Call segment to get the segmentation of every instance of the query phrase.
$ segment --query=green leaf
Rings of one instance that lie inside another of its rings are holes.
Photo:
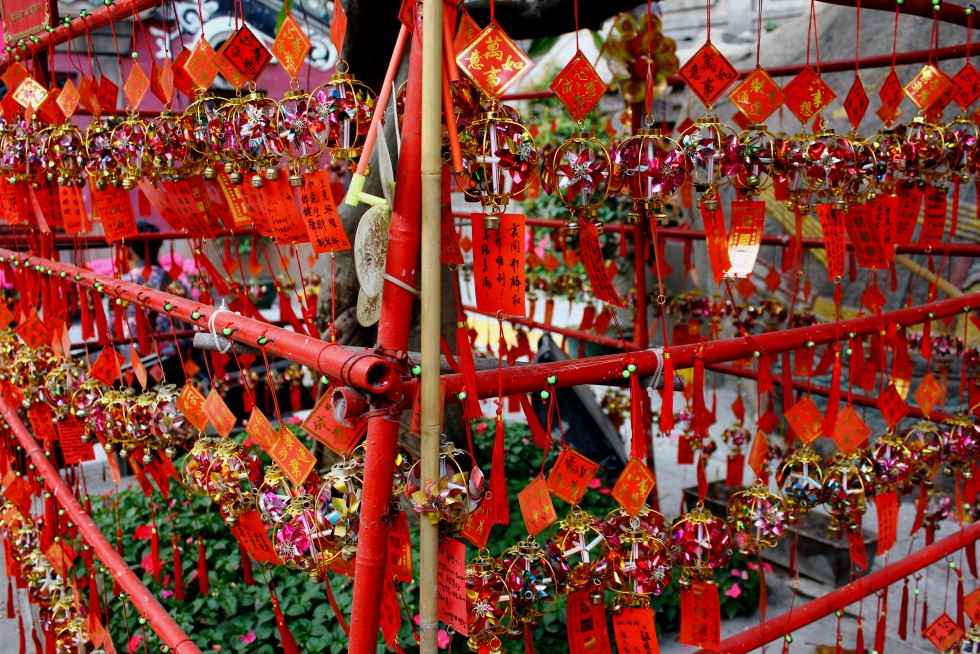
[[[544,55],[551,51],[559,39],[559,36],[548,36],[550,37],[537,38],[533,39],[527,51],[528,56],[533,59]]]
[[[603,50],[604,42],[605,42],[603,37],[598,31],[594,30],[590,30],[591,35],[595,46],[600,52]]]
[[[291,9],[292,0],[285,0],[279,12],[277,19],[275,31],[277,35],[280,31],[287,15],[287,14]]]

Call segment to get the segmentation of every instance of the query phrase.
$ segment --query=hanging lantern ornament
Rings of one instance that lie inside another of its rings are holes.
[[[823,483],[823,499],[831,515],[829,534],[833,537],[839,537],[842,531],[857,532],[860,528],[861,516],[866,512],[866,489],[860,472],[849,458],[832,460],[824,476]]]
[[[948,176],[962,183],[967,183],[976,171],[974,164],[975,156],[980,138],[980,130],[974,121],[960,114],[946,127],[951,138],[947,150]]]
[[[805,141],[804,158],[800,174],[804,185],[821,200],[829,200],[834,209],[843,210],[848,206],[842,195],[847,187],[847,183],[856,172],[856,160],[852,144],[845,136],[839,135],[831,129],[823,129]]]
[[[945,464],[943,470],[946,475],[952,475],[955,471],[959,471],[963,478],[968,480],[972,478],[972,469],[980,455],[980,429],[970,416],[960,412],[943,421],[944,428],[942,433],[942,437],[945,453]]]
[[[440,446],[439,478],[423,486],[421,475],[421,462],[414,463],[409,471],[403,491],[417,513],[426,516],[432,524],[440,524],[446,534],[456,534],[464,525],[467,515],[478,507],[485,489],[485,477],[468,453],[458,448],[444,436]]]
[[[316,494],[315,507],[319,529],[317,546],[320,552],[331,552],[334,557],[340,556],[345,560],[351,560],[356,552],[361,494],[363,486],[363,462],[348,460],[336,463],[325,476]]]
[[[54,127],[47,141],[48,157],[52,164],[58,186],[84,186],[86,177],[84,164],[86,151],[84,139],[79,129],[70,123]]]
[[[893,129],[887,128],[878,131],[866,141],[874,156],[876,163],[875,182],[882,191],[894,196],[900,184],[905,181],[907,174],[907,147],[905,137]]]
[[[158,388],[156,392],[156,399],[152,416],[152,428],[154,435],[163,449],[166,456],[170,459],[174,459],[181,449],[186,449],[194,431],[193,427],[182,411],[178,408],[177,403],[180,394],[175,384],[167,384]]]
[[[734,537],[735,543],[741,553],[752,554],[774,547],[783,534],[788,524],[787,514],[783,506],[783,500],[757,480],[754,484],[733,494],[728,503],[728,518]]]
[[[598,209],[608,197],[612,163],[609,153],[603,144],[596,139],[594,132],[582,132],[574,134],[549,154],[542,175],[550,178],[549,184],[561,203],[566,206],[571,214],[564,229],[571,234],[577,233],[582,218],[598,224]]]
[[[912,470],[913,455],[906,444],[904,439],[896,435],[893,430],[889,429],[886,434],[877,439],[871,448],[870,457],[873,465],[874,475],[875,493],[879,495],[904,486]]]
[[[715,516],[699,503],[693,510],[679,517],[673,524],[670,534],[670,552],[674,565],[682,569],[680,583],[682,588],[689,588],[692,580],[711,581],[714,569],[724,567],[732,557],[731,535],[728,523],[724,520]]]
[[[782,139],[777,157],[778,167],[786,182],[790,199],[787,204],[788,209],[799,215],[807,215],[810,211],[811,192],[806,182],[805,172],[807,152],[810,135],[804,134],[799,134],[793,137]]]
[[[111,185],[115,187],[121,185],[121,180],[118,163],[113,153],[113,145],[112,132],[119,121],[118,117],[109,116],[91,121],[86,129],[84,140],[85,152],[85,168],[92,183],[98,190],[104,190]]]
[[[302,186],[304,179],[303,173],[317,171],[319,155],[324,148],[314,135],[324,130],[324,125],[320,116],[311,109],[313,103],[310,94],[305,91],[296,89],[288,92],[278,104],[276,119],[279,138],[284,147],[284,154],[288,161],[290,185],[295,187]]]
[[[627,222],[632,223],[651,217],[657,219],[662,224],[666,224],[669,218],[666,208],[667,201],[679,191],[687,175],[688,161],[678,143],[663,134],[660,129],[639,129],[636,134],[625,139],[616,149],[613,157],[620,177],[620,192],[632,202],[632,209],[627,218]]]
[[[346,61],[339,61],[335,73],[330,80],[313,91],[308,102],[308,109],[311,114],[309,126],[315,139],[336,159],[354,164],[360,156],[375,109],[376,94],[366,85],[350,75]]]
[[[70,401],[70,411],[75,418],[83,422],[86,430],[80,439],[86,443],[91,442],[96,436],[104,419],[102,406],[99,400],[102,394],[103,385],[97,380],[89,378],[81,383],[79,388],[72,395]]]
[[[649,598],[659,596],[671,583],[672,564],[669,550],[665,540],[670,535],[666,522],[660,514],[651,510],[645,516],[643,511],[633,518],[620,508],[608,517],[606,523],[609,530],[610,553],[608,557],[610,567],[609,586],[619,598],[613,606],[614,611],[623,607],[649,607]]]
[[[183,127],[181,123],[182,117],[169,110],[165,110],[147,125],[146,138],[148,153],[154,176],[161,178],[165,181],[172,181],[184,175],[184,168],[189,160],[190,150]]]
[[[980,654],[980,624],[975,624],[968,630],[961,641],[957,645],[958,649],[954,649],[955,654]]]
[[[112,155],[122,174],[122,187],[128,191],[136,188],[138,181],[145,176],[150,166],[147,144],[147,126],[138,115],[132,114],[115,127],[111,132]]]
[[[590,592],[591,601],[596,604],[602,604],[604,586],[610,574],[609,544],[596,517],[574,505],[565,517],[554,526],[546,547],[548,554],[559,570],[564,593],[570,590],[586,590]]]
[[[555,609],[559,591],[557,574],[547,554],[533,538],[529,538],[508,549],[501,554],[500,558],[504,572],[504,577],[515,618],[522,625],[512,624],[509,633],[517,637],[522,633],[524,625],[532,627],[539,623],[541,618]]]
[[[279,107],[276,102],[260,92],[253,92],[243,97],[240,102],[230,114],[230,124],[226,129],[236,135],[230,146],[238,151],[233,158],[243,162],[243,167],[251,168],[254,172],[250,182],[254,188],[261,188],[265,180],[274,181],[279,178],[279,167],[285,148],[276,124]]]
[[[863,204],[876,198],[877,178],[876,180],[877,160],[873,148],[864,140],[852,138],[850,142],[853,149],[854,157],[853,171],[844,181],[844,187],[840,197],[848,204]]]
[[[735,155],[730,166],[731,181],[741,194],[753,198],[772,185],[775,174],[773,168],[778,147],[778,141],[768,130],[765,124],[752,124],[736,137]]]
[[[945,182],[945,177],[949,170],[948,154],[954,142],[954,135],[943,125],[938,125],[927,122],[923,116],[915,116],[907,127],[904,152],[907,177],[913,177],[917,183],[934,185],[940,193],[946,194],[948,187]]]
[[[127,417],[130,423],[129,432],[134,442],[133,446],[137,449],[143,449],[142,461],[146,466],[154,461],[153,452],[160,448],[160,442],[156,439],[153,429],[153,418],[156,407],[156,393],[151,391],[140,394],[129,404],[129,413]]]
[[[129,419],[130,405],[136,398],[132,388],[127,388],[123,390],[115,389],[106,389],[98,399],[101,410],[96,416],[101,419],[101,424],[97,423],[95,431],[107,453],[118,451],[120,457],[126,459],[135,451],[137,444],[130,431],[131,424]]]
[[[466,567],[466,585],[468,636],[467,644],[471,651],[501,654],[503,650],[500,638],[510,627],[513,617],[511,597],[503,576],[503,569],[499,561],[483,550]]]
[[[795,521],[801,518],[822,501],[823,473],[821,457],[810,447],[804,446],[795,452],[780,466],[776,476],[776,482],[786,501],[789,516],[791,521]]]
[[[688,178],[694,188],[700,195],[699,204],[710,212],[719,209],[718,189],[733,180],[731,175],[738,163],[738,139],[731,128],[719,122],[717,118],[709,115],[698,120],[681,135],[680,143],[688,163]]]
[[[480,202],[484,212],[484,224],[487,229],[498,229],[500,224],[500,214],[504,213],[512,197],[523,193],[531,184],[538,167],[538,153],[531,134],[522,123],[519,115],[511,109],[500,105],[494,105],[459,133],[463,172],[458,181],[467,200]]]
[[[923,513],[923,525],[926,530],[926,545],[931,544],[934,539],[934,535],[939,523],[947,519],[953,512],[953,501],[951,497],[943,491],[936,489],[930,489],[927,495],[927,504]]]
[[[74,361],[65,359],[46,374],[42,391],[43,400],[52,410],[55,420],[62,421],[72,414],[72,398],[85,382],[87,378],[86,371]]]
[[[200,169],[204,179],[213,180],[218,177],[218,166],[222,158],[224,144],[227,139],[223,108],[229,105],[233,106],[240,101],[236,98],[227,99],[227,105],[221,102],[214,96],[202,94],[195,98],[182,115],[180,123],[188,149],[188,155],[195,167]],[[243,178],[241,172],[230,169],[228,171],[231,183],[240,184]],[[229,162],[226,166],[231,167],[233,163]]]
[[[932,487],[936,473],[942,461],[944,449],[944,439],[942,430],[936,423],[928,420],[924,420],[917,423],[906,432],[903,437],[905,445],[909,452],[910,462],[910,482],[916,485],[921,484]]]

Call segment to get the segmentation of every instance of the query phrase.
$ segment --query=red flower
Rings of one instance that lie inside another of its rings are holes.
[[[152,535],[152,525],[139,525],[134,532],[133,537],[134,540],[149,540]]]

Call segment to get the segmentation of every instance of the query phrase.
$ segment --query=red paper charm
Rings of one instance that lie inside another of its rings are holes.
[[[498,97],[511,87],[533,67],[534,63],[496,24],[491,24],[478,35],[471,43],[458,53],[456,60],[459,65],[482,91],[493,97]]]
[[[555,79],[550,86],[576,122],[581,122],[593,109],[608,88],[588,59],[580,50],[573,57]]]
[[[730,100],[748,120],[752,124],[762,124],[784,103],[785,93],[766,71],[761,68],[756,68],[737,85],[727,96]]]

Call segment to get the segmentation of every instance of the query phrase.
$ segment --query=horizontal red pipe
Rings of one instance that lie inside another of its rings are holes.
[[[884,329],[890,324],[901,326],[920,324],[929,320],[946,318],[980,306],[980,292],[884,313],[879,316],[866,316],[833,323],[780,331],[755,336],[669,347],[676,371],[692,367],[696,357],[702,358],[706,364],[723,363],[752,356],[756,350],[772,354],[803,347],[809,342],[820,345],[858,336],[865,336]],[[558,387],[606,383],[621,376],[625,365],[632,362],[641,376],[652,376],[658,371],[659,359],[654,349],[561,362],[535,364],[504,369],[500,380],[498,371],[481,371],[476,373],[478,396],[482,398],[495,397],[498,393],[498,385],[502,385],[508,394],[528,393],[544,389],[547,376],[556,375]],[[455,398],[462,388],[463,380],[459,374],[444,376],[449,398]]]
[[[343,347],[226,311],[156,290],[95,274],[91,271],[43,258],[24,255],[0,248],[0,257],[31,266],[42,266],[51,274],[65,273],[65,277],[81,286],[92,288],[99,282],[105,295],[136,303],[203,329],[215,329],[218,333],[227,328],[232,329],[231,340],[261,347],[271,354],[288,359],[348,385],[374,393],[397,394],[399,377],[390,360],[381,357],[368,350],[353,352]],[[268,338],[268,343],[260,346],[258,342],[259,338]],[[195,319],[191,314],[196,312],[200,316]]]
[[[58,470],[50,461],[13,409],[0,398],[0,415],[4,418],[45,484],[70,521],[76,526],[83,539],[88,543],[147,623],[165,645],[178,654],[200,654],[200,650],[182,630],[139,579],[79,503],[71,489],[62,479]]]
[[[974,547],[980,536],[980,522],[965,527],[951,535],[865,576],[858,579],[847,585],[808,602],[777,617],[763,622],[721,642],[719,651],[728,654],[743,654],[759,649],[765,644],[784,637],[792,632],[846,607],[862,598],[867,597],[891,585],[965,547]],[[701,650],[696,654],[707,654],[709,650]]]
[[[936,17],[940,21],[967,27],[972,27],[966,9],[971,6],[969,3],[962,5],[946,2],[938,3],[939,7],[934,6],[932,0],[903,0],[898,8],[903,16],[907,15],[931,18]],[[862,0],[860,4],[862,9],[877,10],[892,12],[896,10],[896,0]],[[854,0],[818,0],[826,4],[839,5],[851,8],[855,7]],[[980,29],[980,22],[976,25]]]
[[[86,18],[75,18],[66,26],[63,21],[55,25],[53,30],[49,32],[45,31],[29,39],[22,39],[15,43],[7,42],[7,55],[0,57],[0,71],[4,70],[15,60],[30,60],[35,53],[45,51],[51,47],[68,41],[85,33],[86,28],[91,31],[124,19],[132,19],[133,15],[161,5],[163,0],[116,0],[114,3],[89,11]]]
[[[930,60],[930,56],[936,61],[965,58],[967,51],[966,44],[949,46],[936,49],[934,53],[929,50],[921,50],[898,53],[895,58],[896,65],[924,63]],[[501,100],[510,101],[550,98],[555,96],[551,89],[538,90],[511,93],[503,96]],[[855,66],[854,59],[844,59],[820,63],[820,73],[827,73],[854,70]],[[861,58],[858,63],[860,69],[891,67],[893,58],[890,54]],[[773,77],[787,77],[796,75],[806,68],[805,64],[767,67],[764,69]],[[667,78],[667,83],[672,86],[679,86],[685,84],[681,78],[674,76]],[[756,69],[748,68],[738,71],[738,79],[743,79]],[[852,6],[853,0],[821,0],[821,1]],[[895,0],[887,0],[893,10]],[[902,13],[911,13],[906,11],[903,4]]]

